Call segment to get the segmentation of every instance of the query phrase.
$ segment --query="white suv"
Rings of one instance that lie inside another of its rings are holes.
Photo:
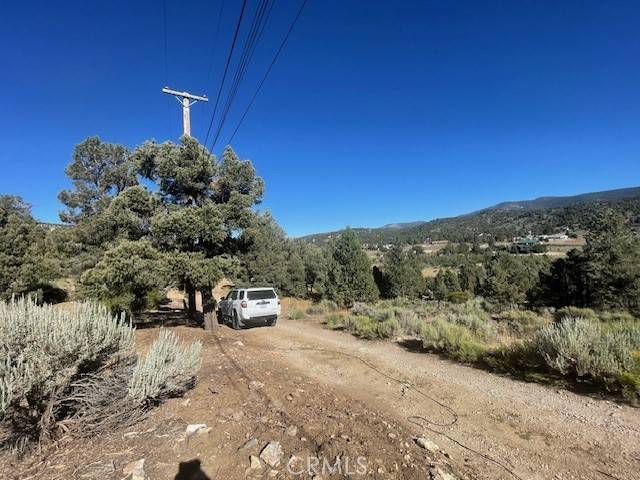
[[[235,329],[239,329],[245,326],[256,326],[267,325],[272,326],[276,324],[277,319],[281,312],[280,301],[277,294],[273,288],[242,288],[231,290],[227,296],[219,302],[219,316],[221,321],[226,324],[231,322],[231,326]]]

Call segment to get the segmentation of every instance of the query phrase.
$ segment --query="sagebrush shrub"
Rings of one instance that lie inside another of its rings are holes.
[[[524,310],[510,310],[500,314],[500,320],[504,321],[508,329],[513,333],[517,335],[528,335],[533,333],[543,327],[548,325],[549,321],[543,316],[536,313],[536,312]]]
[[[572,318],[581,318],[589,320],[599,320],[598,315],[593,309],[576,307],[571,306],[567,306],[559,309],[554,313],[554,320],[557,322],[561,322],[565,317]]]
[[[487,350],[487,348],[468,327],[450,322],[441,318],[429,323],[425,323],[422,328],[421,336],[424,347],[428,350],[444,354],[457,360],[468,363],[474,363],[480,361]]]
[[[322,299],[319,303],[324,309],[325,312],[332,312],[338,310],[339,308],[336,302],[326,299]]]
[[[340,314],[336,313],[332,313],[332,314],[327,315],[326,320],[327,326],[331,329],[337,329],[344,328],[344,317]]]
[[[634,352],[640,350],[640,323],[634,322],[607,325],[597,321],[580,318],[565,317],[560,323],[547,326],[537,332],[533,339],[534,346],[550,370],[563,375],[576,378],[583,378],[600,383],[613,390],[620,389],[620,376],[625,372],[633,372],[637,365],[634,359]]]
[[[399,328],[397,322],[393,317],[380,320],[363,315],[349,315],[344,322],[344,328],[360,338],[368,339],[385,338],[393,337],[397,333]]]
[[[325,312],[324,308],[323,308],[317,304],[313,304],[315,305],[310,305],[305,311],[307,315],[317,315],[325,313]]]
[[[406,309],[400,308],[395,308],[395,317],[398,323],[401,330],[408,334],[413,335],[418,335],[421,331],[421,327],[424,322],[414,311]]]
[[[201,355],[201,345],[199,341],[188,345],[182,345],[173,332],[162,330],[144,358],[138,361],[134,369],[129,386],[129,396],[137,402],[157,401],[163,398],[174,396],[184,393],[187,389],[191,388],[195,380],[196,373],[200,367]]]
[[[338,309],[338,305],[334,301],[324,299],[319,302],[311,305],[306,309],[306,313],[310,315],[317,315],[335,311]]]
[[[105,307],[94,303],[79,303],[69,312],[49,305],[38,306],[32,299],[22,299],[0,302],[0,448],[21,450],[30,443],[46,440],[55,434],[58,428],[84,435],[98,433],[123,426],[139,419],[145,408],[157,399],[180,392],[192,382],[197,368],[195,357],[199,357],[199,346],[179,347],[171,334],[163,333],[143,361],[137,362],[134,347],[134,329],[119,317],[113,317]]]
[[[0,418],[4,421],[0,438],[0,442],[8,446],[20,448],[29,442],[49,433],[43,426],[53,423],[51,408],[62,396],[70,383],[80,375],[85,375],[115,363],[129,361],[133,356],[134,339],[132,328],[117,318],[111,316],[105,307],[92,303],[80,303],[71,311],[64,311],[49,305],[38,306],[33,300],[21,298],[0,303]],[[15,423],[16,430],[6,427]]]
[[[303,311],[299,309],[293,309],[287,314],[287,318],[293,320],[298,320],[302,319],[306,316],[304,311]]]

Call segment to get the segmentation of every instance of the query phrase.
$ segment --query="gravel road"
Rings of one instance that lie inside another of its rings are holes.
[[[282,358],[290,367],[324,385],[335,388],[404,424],[417,434],[425,433],[451,456],[451,464],[471,478],[496,479],[508,478],[537,479],[640,479],[640,409],[533,383],[527,383],[458,364],[424,352],[413,342],[375,342],[359,340],[347,333],[327,330],[317,318],[300,321],[282,319],[275,328],[257,328],[240,332],[239,337]],[[418,416],[428,420],[413,420],[429,427],[425,430],[408,419]],[[455,417],[457,421],[453,426],[439,427],[434,425],[451,423]],[[336,352],[352,354],[366,361],[368,365],[357,359]],[[389,378],[385,374],[404,381],[406,385]]]

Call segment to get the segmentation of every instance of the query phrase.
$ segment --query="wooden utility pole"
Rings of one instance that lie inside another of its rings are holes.
[[[190,107],[198,101],[208,102],[208,98],[205,96],[199,96],[191,94],[187,92],[180,92],[173,90],[168,87],[164,87],[161,92],[174,96],[181,103],[183,110],[183,131],[184,135],[191,136],[190,119]],[[193,99],[193,103],[189,101]]]

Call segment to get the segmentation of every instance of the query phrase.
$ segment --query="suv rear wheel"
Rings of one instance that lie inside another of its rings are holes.
[[[240,328],[238,320],[237,314],[234,309],[232,316],[232,328],[235,330],[239,330]]]

